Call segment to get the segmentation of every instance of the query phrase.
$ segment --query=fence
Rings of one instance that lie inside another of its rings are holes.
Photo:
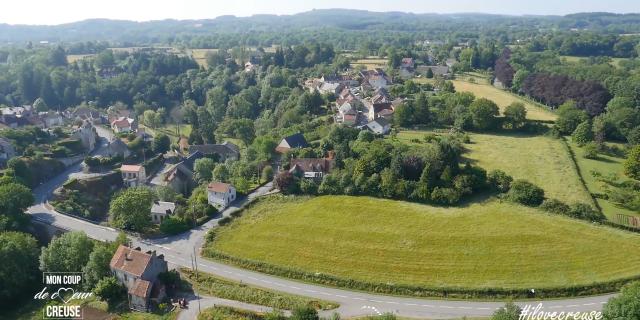
[[[640,217],[632,216],[624,214],[616,214],[615,218],[615,222],[621,225],[636,229],[640,229]]]

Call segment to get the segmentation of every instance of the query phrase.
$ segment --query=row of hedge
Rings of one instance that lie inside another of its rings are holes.
[[[535,296],[528,287],[511,289],[503,288],[476,288],[454,287],[434,287],[402,284],[380,283],[343,278],[332,275],[319,273],[313,273],[305,271],[227,255],[216,251],[208,247],[203,250],[204,256],[243,268],[272,275],[330,286],[382,294],[422,297],[431,297],[457,299],[517,299],[540,298],[553,298],[583,296],[595,295],[619,291],[622,286],[632,281],[640,280],[640,275],[612,281],[575,286],[539,288],[535,288]]]

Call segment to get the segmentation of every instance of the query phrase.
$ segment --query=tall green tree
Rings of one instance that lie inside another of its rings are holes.
[[[17,232],[0,232],[0,267],[0,306],[4,309],[14,307],[21,299],[34,293],[29,290],[34,288],[39,282],[41,275],[38,270],[38,257],[40,252],[36,240],[31,236],[25,233]]]
[[[496,128],[497,121],[497,117],[499,114],[499,109],[497,105],[492,101],[485,98],[480,98],[471,103],[469,110],[471,114],[473,126],[475,129],[482,130],[491,130]]]
[[[50,272],[80,272],[88,262],[91,253],[94,247],[92,240],[88,238],[86,234],[82,232],[75,231],[62,234],[62,235],[53,239],[47,247],[43,248],[40,257],[40,270]]]
[[[85,288],[88,289],[94,288],[97,283],[103,278],[109,276],[111,273],[109,265],[114,252],[107,245],[99,245],[90,253],[88,262],[83,269],[84,274],[83,279]]]
[[[145,187],[132,187],[124,190],[111,201],[109,214],[111,223],[114,227],[136,231],[143,231],[151,222],[151,208],[154,197],[152,191]]]
[[[0,185],[0,231],[12,229],[13,230],[23,227],[28,223],[29,219],[28,215],[24,213],[28,207],[32,205],[34,201],[34,197],[30,189],[21,184],[15,183],[8,183],[6,184]]]

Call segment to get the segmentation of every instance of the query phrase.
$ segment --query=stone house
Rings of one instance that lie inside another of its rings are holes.
[[[168,267],[163,255],[156,256],[155,251],[142,252],[139,247],[134,249],[120,245],[110,262],[110,270],[117,280],[127,288],[128,298],[130,308],[134,310],[145,311],[149,311],[152,302],[159,303],[166,295],[164,286],[158,279],[159,274],[168,271]]]

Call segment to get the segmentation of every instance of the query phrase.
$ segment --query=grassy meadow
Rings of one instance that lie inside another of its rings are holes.
[[[533,288],[588,284],[639,275],[640,257],[627,253],[640,248],[640,235],[625,232],[559,216],[550,216],[539,210],[501,202],[496,200],[459,207],[444,208],[405,202],[364,197],[334,196],[323,196],[312,198],[267,198],[251,206],[242,217],[217,230],[217,235],[210,248],[220,253],[261,262],[362,281],[433,286],[453,286],[471,288],[499,287],[510,288]]]
[[[563,59],[568,62],[573,63],[577,63],[581,61],[581,60],[585,60],[589,58],[588,57],[570,56],[559,56]],[[624,61],[625,60],[630,60],[627,58],[618,58],[612,57],[611,60],[610,64],[617,68],[620,68],[620,62]]]
[[[547,197],[556,198],[568,203],[579,202],[593,204],[592,198],[581,182],[577,171],[563,142],[546,136],[533,136],[513,133],[509,135],[501,134],[489,134],[469,133],[472,143],[463,145],[469,150],[463,155],[468,159],[487,170],[500,169],[517,179],[525,179],[543,188]],[[421,140],[428,131],[408,130],[403,130],[397,136],[399,140],[410,144],[413,139]]]
[[[623,166],[624,158],[601,154],[599,154],[597,159],[590,159],[584,158],[584,149],[571,142],[570,146],[576,157],[576,161],[589,191],[593,193],[604,193],[604,184],[596,179],[590,172],[598,172],[604,176],[612,174],[616,175],[624,179]],[[596,199],[603,212],[608,219],[612,220],[616,214],[623,214],[640,216],[640,213],[624,208],[616,206],[614,203],[604,199]]]
[[[466,80],[452,80],[456,91],[461,92],[470,92],[479,98],[485,98],[493,101],[499,106],[501,113],[509,105],[514,102],[520,102],[524,104],[527,111],[527,119],[533,120],[550,121],[554,121],[557,116],[552,112],[515,94],[497,88],[487,83],[487,80],[478,74],[470,74],[465,78]],[[412,80],[421,83],[433,83],[434,79],[420,78],[416,78]],[[474,82],[466,81],[472,78]]]

